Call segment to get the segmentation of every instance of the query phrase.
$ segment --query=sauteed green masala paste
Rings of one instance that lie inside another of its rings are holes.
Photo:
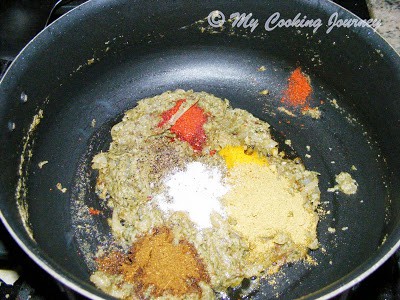
[[[261,278],[278,271],[283,264],[308,259],[308,252],[319,247],[316,230],[318,221],[317,207],[320,199],[317,173],[306,170],[300,161],[287,159],[278,150],[277,144],[271,137],[268,124],[242,109],[233,109],[227,101],[204,92],[177,90],[139,101],[136,107],[126,112],[121,122],[112,127],[112,142],[107,152],[97,154],[94,158],[92,167],[99,171],[96,188],[99,196],[113,211],[109,223],[118,250],[101,249],[97,256],[97,270],[90,276],[95,285],[107,293],[121,299],[214,299],[216,292],[225,293],[228,287],[236,287],[246,278]]]

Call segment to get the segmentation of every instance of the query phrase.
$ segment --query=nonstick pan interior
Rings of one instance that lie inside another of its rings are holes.
[[[322,217],[318,229],[318,236],[324,251],[320,250],[310,253],[319,265],[313,266],[300,263],[284,267],[272,286],[266,280],[254,298],[260,299],[280,297],[289,299],[308,295],[314,297],[333,292],[375,265],[396,243],[398,236],[399,203],[397,174],[400,162],[394,151],[399,143],[399,126],[400,62],[395,53],[368,29],[358,30],[341,29],[328,35],[322,31],[313,35],[311,30],[287,28],[264,35],[251,34],[247,31],[202,32],[201,27],[208,25],[194,22],[205,18],[214,8],[229,12],[249,10],[260,13],[260,19],[276,11],[294,16],[301,9],[321,18],[339,9],[330,3],[286,1],[274,1],[268,4],[257,2],[249,4],[215,2],[192,5],[181,3],[172,4],[142,3],[140,15],[128,1],[94,1],[84,5],[48,29],[18,59],[2,84],[1,116],[3,127],[15,122],[15,129],[2,135],[4,141],[2,185],[5,189],[1,209],[9,227],[39,260],[80,289],[105,296],[91,285],[88,278],[93,268],[92,256],[99,244],[109,243],[111,239],[106,219],[111,213],[94,193],[96,174],[90,168],[91,157],[109,147],[111,127],[119,121],[124,111],[135,106],[137,100],[179,88],[212,93],[219,97],[231,100],[232,106],[243,108],[271,124],[275,138],[281,142],[282,148],[290,157],[301,157],[309,170],[319,171],[322,207],[330,213]],[[18,164],[22,138],[39,106],[45,113],[33,136],[32,154],[27,180],[27,198],[29,218],[35,241],[30,241],[19,220],[13,194],[17,179],[14,175]],[[314,89],[311,106],[319,106],[323,114],[319,121],[303,115],[292,117],[277,110],[289,75],[298,65],[309,75]],[[326,192],[334,183],[334,176],[342,171],[350,172],[360,185],[356,195],[350,196]],[[90,216],[88,207],[102,210],[103,214]],[[17,100],[23,91],[29,96],[25,104]],[[68,189],[64,194],[56,188],[57,182]],[[284,139],[292,140],[293,149],[283,144]],[[45,160],[50,162],[40,169],[38,163]],[[266,88],[270,93],[266,96],[258,93]],[[256,71],[259,66],[266,66],[266,72]],[[83,38],[75,40],[76,30]],[[335,233],[329,233],[328,227],[337,229]],[[337,100],[338,107],[331,103],[333,99]],[[353,164],[358,171],[351,170]]]

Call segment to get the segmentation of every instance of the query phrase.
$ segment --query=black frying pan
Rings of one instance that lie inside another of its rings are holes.
[[[137,100],[176,88],[206,91],[231,100],[233,106],[246,109],[272,125],[275,138],[281,141],[291,138],[294,149],[284,148],[288,155],[302,157],[307,168],[320,172],[323,208],[332,212],[321,220],[318,230],[319,239],[326,252],[315,251],[310,254],[320,263],[312,267],[302,264],[286,265],[274,288],[265,281],[253,299],[284,298],[328,298],[349,288],[370,274],[396,250],[399,244],[400,194],[400,155],[400,57],[370,28],[337,28],[327,35],[325,26],[331,14],[337,11],[339,18],[355,18],[355,16],[328,1],[254,1],[246,3],[239,1],[120,1],[100,0],[89,2],[70,12],[43,31],[22,51],[1,82],[0,94],[1,150],[1,218],[10,233],[33,260],[62,283],[91,298],[108,297],[93,286],[88,279],[93,266],[88,254],[110,234],[105,219],[110,212],[105,210],[101,216],[77,215],[78,205],[103,209],[93,192],[96,175],[90,168],[90,160],[99,151],[106,150],[110,141],[110,128],[119,121],[124,111],[135,106]],[[323,115],[319,121],[303,116],[293,118],[277,111],[287,78],[297,65],[310,75],[314,91],[311,105],[319,105]],[[198,23],[216,8],[228,15],[234,12],[251,12],[262,23],[253,33],[244,28],[212,33],[200,30],[208,23]],[[265,32],[262,24],[273,12],[280,12],[282,18],[292,18],[299,12],[311,19],[320,18],[325,25],[314,34],[310,28],[283,28]],[[353,164],[359,170],[351,172],[359,184],[359,191],[353,196],[325,192],[334,184],[334,175],[349,170]],[[19,178],[18,171],[24,146],[24,163],[21,170],[24,180],[29,217],[27,222],[33,233],[34,241],[27,235],[16,203],[15,192]],[[44,117],[36,128],[28,132],[34,115],[43,109]],[[69,190],[64,194],[55,188],[58,181]],[[307,144],[311,147],[311,159],[305,158]],[[339,109],[329,104],[329,99],[337,99]],[[50,161],[41,170],[37,164],[44,160]],[[271,90],[268,96],[258,95],[264,89]],[[261,64],[267,68],[265,72],[256,71]],[[328,233],[328,227],[336,228],[336,234]],[[79,230],[80,226],[88,226],[89,231]],[[94,118],[97,125],[90,126]]]

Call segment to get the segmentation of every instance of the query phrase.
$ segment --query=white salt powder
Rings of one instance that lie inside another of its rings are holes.
[[[210,217],[212,212],[218,213],[222,216],[226,216],[219,199],[227,192],[229,188],[223,184],[222,172],[217,167],[209,167],[199,162],[192,162],[187,165],[185,170],[175,172],[171,174],[164,179],[164,184],[166,188],[166,192],[155,197],[155,201],[159,204],[159,206],[164,212],[173,211],[184,211],[188,213],[191,220],[201,228],[212,227]]]

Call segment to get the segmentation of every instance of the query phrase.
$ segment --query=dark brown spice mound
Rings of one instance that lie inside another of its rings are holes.
[[[131,250],[128,254],[124,254],[117,252],[113,252],[108,255],[97,260],[99,270],[112,274],[123,274],[125,280],[135,285],[138,295],[142,295],[151,287],[153,296],[159,296],[169,294],[180,296],[191,293],[200,293],[201,290],[198,284],[201,281],[209,283],[209,277],[201,260],[198,256],[197,252],[193,245],[186,241],[182,240],[175,244],[171,230],[165,227],[154,230],[152,235],[148,235],[141,238],[132,246]]]

